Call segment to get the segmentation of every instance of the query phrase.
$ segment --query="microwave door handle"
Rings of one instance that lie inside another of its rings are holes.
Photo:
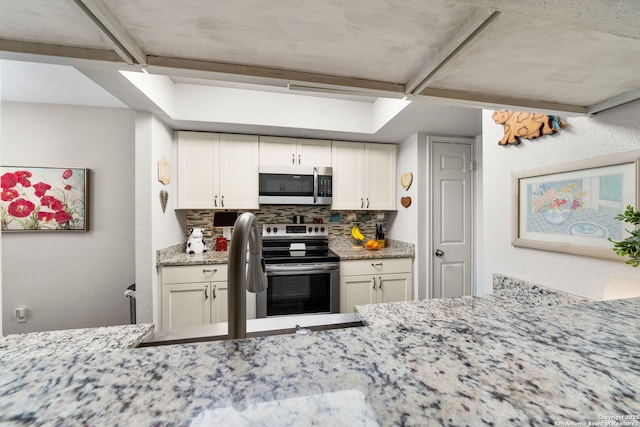
[[[313,203],[315,204],[317,203],[318,191],[318,168],[314,166],[313,171],[313,187],[314,185],[313,192]]]

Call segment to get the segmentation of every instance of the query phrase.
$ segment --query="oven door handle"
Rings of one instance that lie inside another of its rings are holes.
[[[336,270],[340,269],[339,268],[339,263],[325,263],[321,264],[284,264],[266,265],[266,273],[287,274],[292,274],[302,272],[318,272],[318,273]]]

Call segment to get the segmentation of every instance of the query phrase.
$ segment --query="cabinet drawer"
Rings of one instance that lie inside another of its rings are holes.
[[[379,259],[355,260],[346,260],[340,262],[340,273],[342,276],[373,274],[404,273],[411,272],[412,268],[412,258],[377,258]]]
[[[213,265],[204,265],[182,266],[163,267],[161,272],[162,284],[175,283],[204,282],[219,281],[227,281],[227,264],[215,264]]]

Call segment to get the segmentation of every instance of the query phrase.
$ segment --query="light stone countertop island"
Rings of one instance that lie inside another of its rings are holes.
[[[144,326],[119,348],[101,342],[94,348],[87,340],[59,351],[33,351],[33,334],[5,337],[0,346],[0,425],[171,426],[175,425],[266,426],[371,426],[408,425],[412,426],[547,425],[557,423],[595,423],[615,419],[621,425],[640,426],[640,298],[597,303],[504,279],[493,295],[364,306],[357,309],[369,326],[301,335],[283,335],[240,340],[139,348],[126,348],[146,333]],[[17,353],[21,339],[26,343],[22,352]],[[48,342],[44,332],[37,338]]]

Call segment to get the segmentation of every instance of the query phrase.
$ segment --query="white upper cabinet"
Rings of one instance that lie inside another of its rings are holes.
[[[364,165],[364,144],[351,142],[338,142],[334,141],[332,148],[333,186],[333,193],[331,209],[336,210],[358,210],[364,207],[365,172]]]
[[[258,185],[259,181],[258,172],[259,147],[258,136],[250,135],[233,135],[221,134],[218,166],[219,174],[219,190],[220,202],[217,208],[250,209],[258,209]]]
[[[260,136],[260,154],[259,161],[261,165],[293,165],[316,166],[331,166],[331,141],[280,137]]]
[[[397,146],[394,144],[365,144],[365,190],[366,208],[373,210],[396,210],[396,158]]]
[[[212,208],[214,201],[214,151],[219,142],[219,135],[215,134],[199,132],[177,132],[178,144],[178,208],[189,209]]]
[[[333,180],[333,195],[332,210],[396,210],[396,187],[395,183],[396,171],[396,144],[381,144],[333,141],[332,150]]]
[[[253,135],[234,135],[199,132],[182,132],[177,132],[178,146],[178,209],[258,209],[258,162],[259,150],[258,137]]]

